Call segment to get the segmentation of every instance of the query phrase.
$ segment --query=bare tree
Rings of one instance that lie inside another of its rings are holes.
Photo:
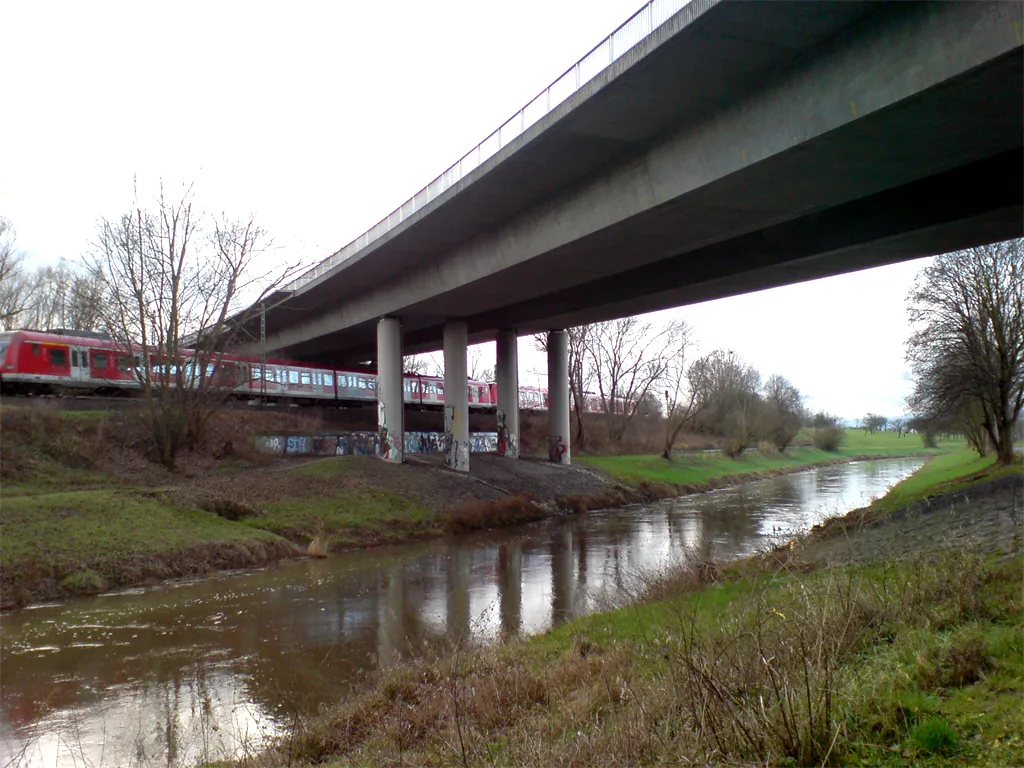
[[[688,374],[690,386],[699,392],[698,396],[704,404],[698,424],[705,430],[724,437],[723,452],[732,457],[739,456],[754,440],[760,426],[764,411],[760,395],[760,374],[751,366],[740,359],[732,352],[717,349],[694,363]]]
[[[403,368],[405,372],[425,376],[443,376],[443,367],[433,354],[421,354],[407,356],[403,358]]]
[[[691,385],[689,374],[691,366],[688,362],[686,352],[691,340],[692,330],[688,327],[682,325],[675,354],[669,356],[662,379],[665,389],[665,436],[662,457],[667,460],[671,460],[674,446],[683,430],[692,426],[708,403],[705,391]]]
[[[31,282],[24,268],[24,254],[17,250],[15,244],[15,233],[9,220],[0,216],[0,329],[9,330],[21,322],[20,316],[30,304],[31,296]]]
[[[909,401],[910,406],[920,421],[942,420],[954,415],[979,423],[1002,465],[1013,461],[1013,427],[1024,406],[1024,240],[1013,240],[941,255],[921,272],[909,296],[909,317],[917,329],[908,340],[907,355],[916,383]]]
[[[95,331],[102,330],[104,293],[101,281],[87,272],[83,273],[65,260],[61,260],[57,265],[40,267],[30,279],[30,297],[19,318],[20,324],[24,327],[46,330],[69,329]]]
[[[784,451],[799,432],[805,419],[802,395],[796,387],[784,377],[774,373],[766,382],[762,392],[764,404],[764,413],[762,427],[765,437],[772,442],[778,450]]]
[[[191,186],[177,200],[168,200],[162,188],[154,210],[143,210],[142,205],[114,220],[102,219],[94,249],[84,259],[90,277],[101,287],[104,322],[120,349],[118,360],[108,363],[134,372],[145,403],[144,416],[158,459],[172,469],[182,448],[201,442],[206,422],[240,380],[264,376],[257,364],[248,371],[224,361],[223,356],[235,340],[239,324],[227,321],[246,303],[253,307],[296,271],[298,265],[259,270],[257,257],[269,246],[269,239],[250,216],[248,221],[206,216],[194,209]],[[196,341],[189,349],[184,340],[191,334]]]
[[[495,380],[495,369],[485,367],[484,364],[483,354],[480,345],[470,347],[467,351],[467,376],[469,380],[491,382]]]
[[[621,442],[629,424],[640,410],[642,403],[652,391],[656,391],[667,371],[671,360],[684,353],[687,340],[687,326],[681,321],[673,321],[660,328],[633,316],[592,325],[587,352],[601,406],[609,421],[609,435],[614,442]]]
[[[866,433],[872,433],[884,430],[889,420],[884,416],[870,412],[863,418],[862,423]]]

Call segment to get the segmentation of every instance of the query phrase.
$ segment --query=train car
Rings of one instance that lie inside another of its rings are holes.
[[[75,332],[48,333],[19,330],[0,334],[0,391],[6,394],[54,394],[67,391],[111,394],[138,386],[132,368],[138,361],[130,351],[118,349],[112,341],[99,335]]]
[[[334,369],[316,367],[290,361],[277,359],[260,360],[240,356],[225,355],[220,364],[223,370],[234,370],[238,372],[233,380],[228,376],[223,383],[232,387],[236,397],[248,398],[287,399],[295,403],[333,402],[338,397]]]
[[[26,394],[47,395],[69,393],[110,395],[129,394],[140,389],[137,373],[142,364],[140,352],[126,350],[104,335],[82,332],[48,333],[22,330],[0,333],[0,390],[5,394]],[[377,377],[369,371],[324,368],[284,359],[262,359],[236,355],[225,355],[205,372],[217,386],[230,388],[234,397],[297,403],[369,404],[377,401]],[[407,403],[439,407],[444,405],[444,383],[443,378],[404,374],[404,398]],[[196,380],[199,374],[190,368],[191,350],[184,350],[180,361],[169,362],[150,356],[155,376],[178,375],[180,366],[184,366],[187,380]],[[468,405],[476,410],[493,407],[492,387],[485,382],[471,381],[467,383]]]

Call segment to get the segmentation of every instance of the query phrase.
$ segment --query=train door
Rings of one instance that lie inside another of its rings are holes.
[[[90,379],[90,372],[88,354],[88,349],[82,347],[70,346],[70,375],[73,380],[79,380],[84,381]]]

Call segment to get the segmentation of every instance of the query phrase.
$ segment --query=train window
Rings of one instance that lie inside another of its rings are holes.
[[[265,368],[265,379],[270,382],[276,382],[275,369],[271,367]]]
[[[376,380],[373,378],[369,378],[367,381],[367,388],[371,390],[375,390]]]
[[[39,344],[34,343],[30,343],[29,346],[31,350],[31,354],[36,357],[39,357],[41,354],[41,349]]]
[[[437,394],[439,395],[443,395],[444,393],[444,385],[442,384],[438,384],[437,387]]]
[[[67,364],[67,358],[66,351],[62,349],[50,348],[50,364],[54,367],[65,367]]]
[[[106,353],[100,353],[94,352],[92,356],[92,367],[102,370],[107,368],[107,357]]]
[[[116,358],[116,362],[117,370],[122,372],[126,372],[130,370],[130,358],[125,355],[118,355]]]
[[[360,377],[357,380],[358,388],[365,389],[366,387],[366,382],[364,378]]]
[[[300,375],[300,383],[303,385],[310,385],[311,382],[310,373],[306,372],[302,372]]]

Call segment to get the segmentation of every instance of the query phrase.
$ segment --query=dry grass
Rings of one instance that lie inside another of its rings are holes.
[[[851,683],[850,665],[910,627],[955,626],[994,615],[984,592],[994,577],[979,558],[966,555],[868,573],[849,570],[801,575],[776,573],[723,585],[706,551],[696,553],[688,565],[647,582],[645,594],[659,602],[604,615],[528,642],[500,646],[431,648],[425,655],[384,671],[367,691],[283,742],[265,765],[300,765],[327,762],[331,765],[639,765],[665,761],[687,764],[750,765],[824,765],[839,762],[857,739],[856,716],[870,707],[871,689]],[[920,654],[920,679],[929,685],[969,686],[993,667],[981,640],[971,638]]]
[[[492,501],[471,501],[440,513],[440,521],[445,530],[450,533],[461,533],[537,521],[551,515],[551,509],[530,495],[516,495]]]

